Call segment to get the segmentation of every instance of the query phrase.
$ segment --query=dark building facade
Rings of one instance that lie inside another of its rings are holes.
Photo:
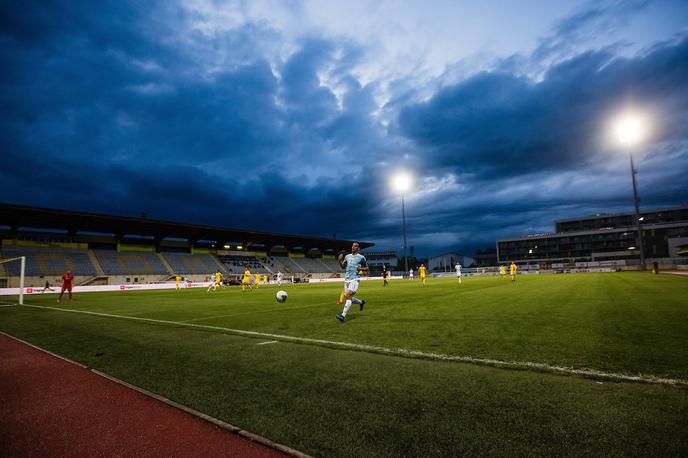
[[[497,241],[498,262],[561,262],[639,259],[639,247],[634,212],[615,214],[603,214],[555,221],[555,233],[533,235]],[[680,248],[688,243],[688,206],[646,211],[640,212],[645,257],[649,259],[655,258],[673,258],[679,256]]]

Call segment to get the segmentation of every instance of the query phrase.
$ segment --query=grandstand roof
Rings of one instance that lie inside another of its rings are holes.
[[[138,218],[82,212],[5,204],[0,204],[0,225],[7,225],[13,233],[24,227],[37,228],[49,230],[64,230],[71,234],[79,232],[90,232],[112,234],[119,238],[126,235],[151,236],[159,241],[165,238],[179,238],[186,239],[193,243],[200,240],[209,240],[222,244],[228,242],[254,243],[269,246],[318,248],[324,251],[329,249],[336,250],[349,249],[354,241],[266,232],[254,231],[232,228],[202,225],[151,219],[143,217]],[[362,249],[370,247],[375,243],[358,241]]]

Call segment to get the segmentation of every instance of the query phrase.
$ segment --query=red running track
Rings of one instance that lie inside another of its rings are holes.
[[[285,457],[282,452],[251,441],[165,403],[107,379],[85,368],[56,357],[1,334],[0,335],[0,455],[11,457],[93,457],[97,456],[140,457]]]

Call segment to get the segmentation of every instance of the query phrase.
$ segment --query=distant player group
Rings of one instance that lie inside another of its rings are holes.
[[[363,311],[366,301],[355,297],[358,291],[361,275],[370,270],[365,257],[359,252],[360,248],[358,243],[354,241],[349,255],[344,251],[340,252],[337,258],[338,263],[345,272],[344,285],[339,298],[338,305],[344,303],[343,310],[335,316],[338,321],[344,322],[353,303],[359,305],[359,310]],[[259,288],[260,284],[269,282],[267,275],[253,274],[245,264],[241,282],[242,292],[251,291],[255,288]],[[62,277],[62,286],[57,302],[60,303],[64,292],[68,291],[70,303],[72,299],[72,291],[74,276],[69,269]],[[222,286],[222,273],[218,271],[212,274],[207,291],[215,291]],[[421,286],[426,286],[427,268],[421,263],[418,272]],[[517,268],[516,264],[512,262],[508,268],[512,283],[516,281]],[[385,263],[382,269],[383,286],[387,286],[390,273]],[[457,278],[460,284],[463,276],[461,264],[456,263],[455,268]],[[283,274],[279,270],[275,278],[278,286],[282,286]],[[181,289],[182,276],[176,275],[175,284],[177,290]],[[503,279],[506,275],[506,265],[499,266],[499,273]],[[409,279],[414,279],[414,272],[412,268],[409,272]],[[43,293],[47,290],[52,291],[47,281]]]

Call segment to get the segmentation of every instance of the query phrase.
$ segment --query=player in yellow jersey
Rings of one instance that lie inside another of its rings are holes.
[[[346,290],[345,286],[344,286],[340,294],[339,300],[337,302],[338,305],[340,305],[344,303],[344,299],[346,295]],[[347,254],[345,250],[341,250],[338,254],[338,256],[344,256]]]
[[[252,291],[252,287],[250,283],[251,277],[252,276],[250,271],[246,265],[244,268],[244,272],[241,284],[242,284],[242,292],[246,292],[245,291],[246,286],[248,286],[249,290]]]
[[[505,265],[501,265],[500,268],[500,274],[503,279],[506,275],[506,267]]]
[[[180,288],[181,280],[181,276],[177,275],[175,278],[175,282],[176,290],[179,290]]]
[[[426,284],[426,268],[422,263],[421,265],[418,269],[420,278],[421,280],[421,284],[424,285]]]
[[[268,284],[268,277],[267,275],[263,275],[262,281],[264,284]]]
[[[511,281],[514,282],[515,282],[517,270],[517,265],[512,261],[511,265],[510,266],[510,271]]]
[[[254,283],[256,288],[258,288],[261,282],[261,275],[259,274],[255,274],[255,276]]]
[[[221,280],[221,274],[218,270],[216,273],[210,275],[210,284],[207,291],[209,292],[212,288],[215,292],[220,284]]]

